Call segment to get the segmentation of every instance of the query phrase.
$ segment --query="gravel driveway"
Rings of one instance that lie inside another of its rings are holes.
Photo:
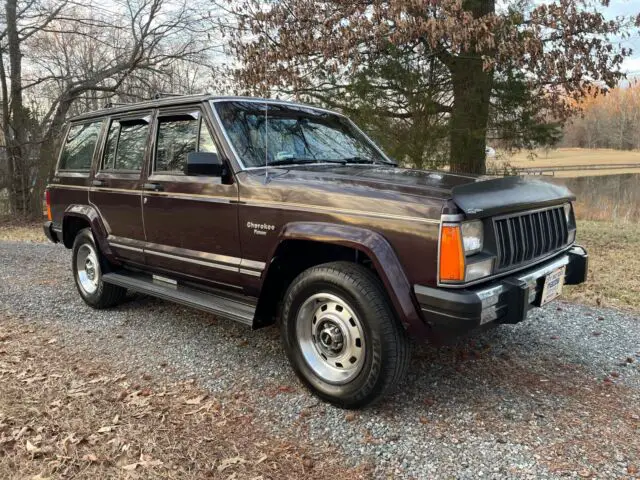
[[[640,319],[628,313],[559,302],[532,313],[527,321],[515,326],[503,326],[443,348],[416,344],[410,374],[399,392],[375,408],[357,412],[343,411],[319,402],[301,386],[287,364],[275,327],[256,331],[213,316],[151,298],[133,295],[124,305],[109,311],[94,311],[87,307],[76,292],[70,268],[70,253],[59,245],[0,242],[0,311],[34,324],[54,324],[67,334],[59,342],[104,358],[122,367],[161,377],[194,378],[214,394],[234,392],[278,435],[283,426],[297,425],[300,437],[337,446],[355,464],[366,462],[375,466],[376,475],[412,478],[555,478],[559,477],[640,478]]]

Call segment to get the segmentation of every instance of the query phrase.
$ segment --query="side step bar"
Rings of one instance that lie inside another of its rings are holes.
[[[255,305],[212,293],[181,285],[176,285],[162,281],[154,281],[151,276],[129,272],[107,273],[102,277],[105,282],[123,287],[131,290],[205,311],[252,326],[255,312]]]

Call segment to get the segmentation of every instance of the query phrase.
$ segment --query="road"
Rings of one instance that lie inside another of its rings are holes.
[[[547,478],[572,477],[627,478],[639,475],[640,425],[640,319],[632,314],[559,302],[534,312],[527,321],[515,326],[502,326],[443,348],[416,344],[410,374],[398,392],[375,408],[353,413],[320,403],[301,386],[287,364],[276,328],[252,331],[243,326],[190,309],[134,294],[125,304],[108,311],[92,311],[77,295],[70,270],[70,252],[58,245],[0,241],[0,313],[36,325],[52,325],[66,333],[59,341],[126,370],[145,373],[158,378],[192,379],[212,393],[238,391],[274,435],[289,435],[294,424],[300,440],[332,443],[354,465],[364,462],[373,465],[375,475],[408,478]]]

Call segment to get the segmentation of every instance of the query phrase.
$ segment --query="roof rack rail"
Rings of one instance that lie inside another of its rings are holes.
[[[170,92],[157,92],[151,97],[155,100],[160,99],[164,97],[176,97],[185,96],[182,94]]]
[[[128,105],[126,104],[128,103],[120,102],[107,102],[104,106],[104,108],[112,108],[116,106]]]

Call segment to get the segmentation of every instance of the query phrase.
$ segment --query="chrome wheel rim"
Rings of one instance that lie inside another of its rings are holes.
[[[97,254],[93,246],[89,244],[84,244],[79,247],[76,258],[76,267],[78,283],[83,291],[87,294],[94,294],[98,288],[101,272]]]
[[[365,339],[363,327],[361,322],[353,310],[345,300],[335,295],[327,293],[321,293],[310,296],[299,308],[296,319],[296,335],[304,360],[314,373],[324,381],[333,384],[344,384],[352,380],[361,370],[364,364],[365,356]]]

